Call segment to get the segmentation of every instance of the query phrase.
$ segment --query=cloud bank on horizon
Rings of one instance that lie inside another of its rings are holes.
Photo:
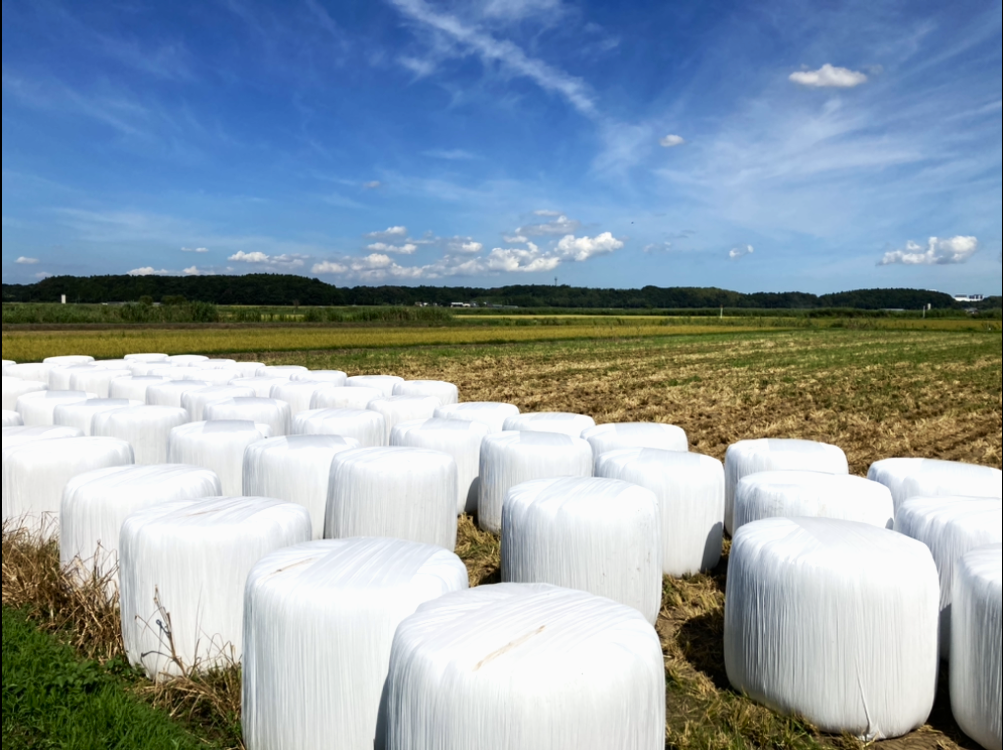
[[[341,285],[442,283],[472,285],[561,282],[585,286],[719,286],[744,291],[828,291],[881,286],[913,286],[952,292],[1000,294],[1003,181],[1001,8],[981,3],[846,4],[824,10],[784,0],[707,6],[697,1],[621,5],[593,0],[379,0],[238,0],[198,7],[140,0],[129,7],[12,0],[4,5],[3,86],[3,270],[5,282],[28,283],[50,275],[299,273]]]

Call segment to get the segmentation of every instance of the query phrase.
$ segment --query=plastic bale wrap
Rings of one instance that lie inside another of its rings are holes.
[[[415,614],[401,622],[393,641],[386,691],[386,715],[377,738],[376,750],[663,750],[666,708],[664,658],[656,632],[637,610],[582,592],[545,585],[501,584],[450,594],[420,606]]]
[[[308,511],[304,507],[266,498],[226,497],[193,502],[183,501],[148,508],[130,515],[123,523],[119,542],[122,631],[127,658],[156,680],[241,661],[243,639],[243,597],[248,575],[257,562],[276,550],[307,542],[312,536]]]
[[[6,411],[16,411],[18,399],[22,396],[31,393],[39,392],[48,390],[48,386],[42,383],[35,381],[25,381],[17,378],[13,378],[4,376],[2,379],[2,409]]]
[[[76,427],[82,431],[85,436],[93,435],[93,424],[96,416],[103,413],[133,408],[143,405],[142,402],[123,399],[93,398],[82,401],[58,405],[54,411],[54,424],[62,426]]]
[[[3,410],[0,419],[3,428],[14,427],[19,427],[23,426],[23,420],[20,414],[15,411],[9,411]]]
[[[243,491],[245,495],[270,497],[303,506],[309,511],[315,539],[323,539],[332,465],[336,454],[359,448],[359,443],[354,439],[335,436],[293,436],[273,438],[250,445],[245,451],[243,467]]]
[[[349,409],[362,410],[366,409],[369,403],[375,399],[384,398],[384,393],[376,388],[343,386],[317,391],[311,401],[311,410],[330,409]]]
[[[311,410],[312,399],[315,394],[338,386],[328,382],[296,381],[291,381],[286,384],[273,386],[269,397],[287,402],[290,406],[293,418],[302,413]]]
[[[103,437],[114,437],[130,443],[133,447],[136,465],[160,465],[168,463],[170,435],[174,428],[188,423],[188,413],[183,409],[177,408],[140,405],[123,409],[104,412],[94,415],[92,422],[92,435]]]
[[[192,367],[160,366],[145,373],[157,377],[164,377],[170,380],[181,381],[187,380],[194,381],[203,381],[204,375],[210,371],[206,370],[202,370]]]
[[[870,740],[902,736],[924,724],[932,710],[937,684],[939,584],[935,563],[925,545],[893,531],[855,522],[814,518],[771,518],[747,524],[736,533],[731,550],[725,608],[725,666],[733,688],[784,714],[800,714],[824,732],[850,734]]]
[[[951,633],[952,585],[956,565],[966,553],[984,546],[1003,543],[1003,500],[993,498],[937,497],[931,498],[912,498],[901,505],[895,519],[895,530],[925,544],[931,551],[940,576],[940,638],[941,658],[950,658]]]
[[[129,466],[97,470],[76,476],[67,483],[63,493],[60,516],[60,560],[63,567],[74,566],[84,581],[95,572],[100,576],[111,576],[109,595],[116,593],[118,586],[118,552],[121,527],[128,516],[135,512],[166,503],[181,501],[192,501],[220,495],[220,481],[213,471],[201,468],[179,465],[163,466]]]
[[[94,362],[94,358],[87,355],[64,355],[62,356],[56,356],[43,359],[44,364],[50,364],[54,366],[66,366],[91,363]]]
[[[457,532],[456,493],[457,472],[455,462],[448,454],[421,448],[366,448],[338,453],[332,463],[324,536],[330,540],[360,536],[387,537],[437,545],[452,551],[455,547]]]
[[[191,365],[197,369],[212,370],[226,370],[231,369],[236,365],[236,361],[232,359],[209,359],[195,363]],[[255,372],[260,368],[255,367]]]
[[[73,374],[70,379],[70,390],[81,390],[94,393],[100,398],[109,398],[111,383],[117,378],[132,378],[132,371],[127,369],[106,369],[97,367],[92,370],[81,371]]]
[[[812,441],[784,439],[758,439],[738,442],[728,447],[725,458],[726,492],[725,527],[730,535],[735,532],[733,520],[735,491],[740,480],[747,475],[767,471],[812,471],[831,474],[848,474],[848,463],[844,452],[836,446]]]
[[[203,416],[206,421],[224,421],[228,420],[251,421],[269,426],[272,437],[287,436],[291,430],[291,410],[288,403],[277,399],[250,397],[239,397],[211,403],[205,406]]]
[[[168,357],[167,361],[171,366],[186,367],[208,360],[209,358],[203,355],[187,354],[189,355],[173,355]]]
[[[76,476],[91,471],[134,464],[132,447],[124,441],[106,438],[73,437],[69,438],[55,438],[25,443],[16,447],[4,448],[2,460],[3,490],[3,523],[11,522],[32,532],[39,532],[45,537],[58,532],[58,523],[63,491],[68,481]]]
[[[308,372],[308,368],[301,366],[264,366],[256,371],[256,377],[277,377],[291,379],[293,375],[300,374]]]
[[[636,609],[653,625],[657,619],[662,599],[662,545],[658,501],[653,491],[623,481],[600,478],[570,478],[531,481],[514,487],[509,491],[503,508],[501,542],[501,579],[508,583],[548,583],[605,597]]]
[[[1003,630],[1003,546],[997,544],[971,551],[959,560],[955,568],[953,581],[954,601],[952,608],[952,637],[950,673],[950,693],[954,717],[963,731],[987,750],[1003,750],[1003,690],[1000,685],[1003,668],[1001,637]]]
[[[79,372],[98,370],[102,368],[90,363],[85,364],[67,365],[58,365],[53,367],[49,374],[49,387],[53,390],[71,390],[71,384],[73,375]]]
[[[825,474],[817,472],[781,471],[747,475],[737,484],[734,506],[734,531],[747,523],[773,517],[818,517],[860,522],[891,530],[894,526],[894,505],[890,491],[883,485],[857,476]]]
[[[334,737],[339,750],[372,750],[394,634],[401,620],[413,613],[420,604],[468,587],[466,566],[452,553],[434,546],[392,539],[352,539],[314,542],[276,552],[261,560],[250,573],[246,589],[243,682],[243,730],[248,750],[330,747]]]
[[[957,462],[917,458],[893,458],[875,462],[869,469],[868,478],[886,485],[892,492],[896,510],[907,500],[913,497],[957,496],[984,497],[1000,497],[1003,492],[1003,472],[994,468]]]
[[[36,427],[51,426],[55,424],[54,410],[60,405],[78,403],[91,399],[97,398],[96,394],[80,391],[61,391],[45,390],[26,394],[18,398],[16,408],[25,426]]]
[[[206,420],[204,413],[206,406],[216,403],[236,398],[253,398],[255,394],[254,389],[228,385],[219,386],[213,385],[205,388],[186,392],[182,396],[181,405],[189,414],[190,421],[197,422]]]
[[[225,369],[207,369],[196,370],[197,374],[196,379],[205,381],[212,386],[227,386],[232,385],[232,381],[241,377],[241,373],[234,369],[227,368]]]
[[[362,409],[320,409],[301,413],[293,419],[292,434],[297,435],[334,435],[352,438],[358,441],[362,448],[386,446],[386,429],[384,416],[378,412]]]
[[[586,430],[596,426],[594,419],[585,415],[555,412],[541,412],[539,413],[524,413],[506,419],[503,426],[503,431],[521,431],[555,433],[577,438]]]
[[[439,405],[438,398],[423,396],[393,396],[375,399],[366,407],[383,415],[385,420],[385,431],[386,439],[385,444],[389,444],[393,428],[402,423],[414,421],[431,419]]]
[[[416,380],[395,384],[393,396],[427,396],[437,398],[440,406],[456,405],[459,401],[459,390],[455,384],[443,381],[431,380]]]
[[[195,465],[212,470],[220,477],[223,495],[238,496],[242,495],[244,453],[249,446],[257,442],[272,437],[267,426],[247,421],[215,421],[191,423],[177,427],[172,430],[169,438],[168,463]]]
[[[457,466],[457,514],[476,513],[478,500],[481,444],[489,432],[488,426],[480,423],[454,420],[430,419],[399,424],[393,429],[390,442],[392,446],[418,448],[440,451],[452,456]]]
[[[346,387],[347,374],[339,370],[308,370],[310,371],[292,373],[290,380],[295,381],[304,381],[323,382],[330,383],[336,387]]]
[[[136,353],[134,354],[128,354],[123,357],[126,361],[142,364],[167,363],[169,358],[167,354],[161,353]]]
[[[2,433],[2,446],[3,450],[42,440],[83,437],[83,432],[75,428],[58,426],[49,427],[4,427]]]
[[[260,377],[241,377],[231,380],[229,384],[233,386],[252,388],[255,392],[255,397],[260,398],[270,398],[271,391],[274,386],[287,384],[291,381],[286,378]]]
[[[611,451],[632,448],[646,448],[670,451],[685,452],[689,451],[689,441],[686,432],[678,426],[656,423],[618,423],[601,425],[585,430],[580,436],[589,442],[597,459],[603,454]]]
[[[13,365],[18,364],[14,361],[10,360],[2,360],[2,367],[0,367],[0,372],[4,376],[6,376],[7,369]]]
[[[507,493],[512,487],[532,480],[571,477],[593,477],[593,463],[592,448],[583,439],[550,433],[524,432],[504,432],[488,435],[482,442],[480,458],[480,477],[478,501],[478,523],[482,529],[497,534],[501,532],[502,510]]]
[[[346,385],[350,387],[360,387],[373,388],[381,392],[383,397],[388,397],[393,396],[394,389],[397,385],[405,382],[403,378],[395,376],[381,375],[361,375],[347,378]]]
[[[4,376],[11,377],[30,382],[36,382],[48,385],[51,371],[56,365],[44,363],[25,363],[21,364],[11,364],[5,368]]]
[[[476,422],[487,425],[491,434],[502,432],[506,419],[519,414],[519,409],[514,405],[505,403],[487,402],[469,402],[459,404],[444,406],[436,410],[434,417],[438,419],[445,419]]]
[[[235,377],[242,378],[254,378],[261,369],[265,367],[264,363],[248,361],[237,361],[229,369],[235,373]]]
[[[204,381],[169,380],[169,382],[150,386],[147,390],[146,403],[152,406],[165,406],[175,408],[182,408],[182,398],[187,392],[194,391],[209,387],[209,383]]]
[[[134,376],[130,378],[119,378],[111,382],[109,390],[109,397],[136,400],[146,403],[148,390],[151,386],[160,385],[169,382],[166,378],[162,378],[150,376]]]
[[[595,476],[633,483],[652,491],[658,500],[661,529],[662,571],[665,575],[681,577],[715,569],[722,555],[725,481],[723,463],[711,457],[689,452],[641,448],[628,448],[603,453],[596,458]]]

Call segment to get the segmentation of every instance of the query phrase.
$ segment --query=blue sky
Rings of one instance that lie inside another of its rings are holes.
[[[876,287],[921,287],[953,293],[1001,293],[1001,140],[1001,4],[982,0],[954,2],[662,2],[621,4],[554,0],[333,0],[63,3],[47,0],[3,0],[3,280],[24,283],[57,274],[292,272],[344,286],[367,284],[503,285],[559,282],[599,287],[716,286],[743,291],[832,291]]]

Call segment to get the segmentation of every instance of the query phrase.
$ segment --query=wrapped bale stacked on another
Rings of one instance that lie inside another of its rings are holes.
[[[3,428],[14,427],[19,427],[23,426],[23,420],[20,414],[15,411],[8,411],[4,410],[0,416],[0,424]]]
[[[342,386],[317,391],[311,400],[311,410],[365,410],[370,402],[376,399],[385,397],[383,391],[375,388],[356,386],[358,387]]]
[[[346,385],[350,387],[361,387],[372,388],[380,391],[383,397],[389,397],[394,395],[393,392],[396,386],[405,382],[403,378],[395,376],[379,375],[361,375],[347,378]]]
[[[154,406],[136,406],[134,407],[107,411],[96,414],[92,421],[92,434],[96,436],[117,438],[128,442],[133,446],[136,464],[149,466],[169,463],[169,455],[170,437],[173,429],[188,423],[188,412],[181,408]]]
[[[439,401],[435,397],[419,396],[393,396],[375,399],[368,404],[367,409],[378,412],[383,415],[386,427],[385,436],[386,440],[385,444],[389,445],[392,432],[397,425],[407,422],[431,419],[439,405]]]
[[[956,462],[918,458],[893,458],[875,462],[869,469],[868,478],[887,486],[891,491],[897,511],[902,504],[912,497],[958,496],[979,497],[1003,497],[1003,471],[994,468]]]
[[[205,408],[212,404],[237,398],[247,398],[255,396],[255,391],[250,388],[225,385],[221,386],[209,386],[202,389],[192,390],[183,394],[180,405],[188,412],[190,421],[195,422],[207,421],[204,412]]]
[[[597,459],[603,454],[611,451],[632,448],[645,448],[669,451],[685,452],[689,451],[689,441],[686,432],[678,426],[656,423],[618,423],[601,425],[585,430],[580,436],[589,442]]]
[[[186,424],[172,429],[169,440],[168,462],[199,466],[214,471],[220,479],[223,494],[229,496],[241,496],[243,481],[243,461],[246,448],[254,443],[271,437],[266,426],[244,421],[219,421]]]
[[[293,435],[335,435],[354,439],[358,441],[361,447],[382,447],[386,445],[386,424],[383,415],[374,411],[363,409],[319,409],[302,413],[294,418],[292,429]]]
[[[394,634],[400,622],[425,602],[468,587],[466,566],[452,553],[434,546],[389,539],[350,539],[314,542],[278,551],[261,560],[250,574],[246,588],[243,681],[243,729],[248,750],[272,748],[318,748],[328,746],[335,736],[340,750],[372,750]]]
[[[394,388],[393,396],[427,396],[437,398],[441,407],[459,403],[459,390],[455,384],[443,381],[429,380],[414,380],[396,384]]]
[[[95,418],[101,414],[129,409],[142,406],[142,402],[122,399],[93,398],[76,402],[60,404],[53,410],[53,419],[55,425],[74,427],[81,430],[86,437],[94,434],[93,429]]]
[[[3,376],[0,380],[0,387],[2,387],[2,409],[5,411],[16,411],[18,399],[26,394],[44,391],[48,390],[48,386],[42,383],[35,381],[27,381],[13,377]]]
[[[291,410],[287,402],[269,398],[245,397],[239,397],[211,403],[205,406],[202,416],[208,421],[251,421],[268,426],[273,437],[281,437],[289,435],[292,423]]]
[[[518,415],[521,411],[514,405],[505,403],[487,402],[469,402],[440,407],[433,416],[438,419],[445,419],[477,422],[487,426],[491,434],[503,432],[505,420],[510,417]]]
[[[571,413],[549,412],[525,413],[510,417],[504,421],[503,431],[520,431],[552,433],[566,435],[570,437],[579,438],[585,430],[595,428],[595,421],[589,416]]]
[[[25,394],[17,399],[16,411],[20,415],[25,426],[36,427],[53,426],[55,422],[55,410],[59,405],[80,403],[89,399],[98,398],[95,394],[82,391],[60,391],[46,390]]]

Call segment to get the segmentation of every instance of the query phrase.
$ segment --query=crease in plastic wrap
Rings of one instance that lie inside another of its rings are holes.
[[[664,660],[658,636],[650,624],[635,609],[581,592],[546,585],[498,584],[447,595],[422,605],[399,625],[392,646],[386,692],[386,716],[377,737],[376,750],[663,750],[665,743],[666,702]]]
[[[95,367],[94,369],[84,370],[74,373],[70,379],[70,390],[80,390],[94,393],[100,398],[110,398],[110,386],[114,380],[121,378],[132,378],[132,371],[127,369],[108,369],[101,367]]]
[[[273,386],[270,397],[288,403],[293,417],[311,410],[312,400],[315,394],[338,386],[330,382],[318,382],[306,380],[290,380],[287,384]]]
[[[729,534],[734,534],[734,494],[740,480],[747,475],[767,471],[812,471],[831,474],[849,474],[848,463],[844,452],[836,446],[818,442],[802,440],[768,438],[740,441],[728,447],[725,458],[726,490],[725,527]]]
[[[103,469],[76,476],[66,484],[61,502],[60,525],[60,562],[65,569],[72,565],[83,580],[96,572],[101,576],[111,575],[109,597],[118,590],[118,554],[121,526],[132,513],[169,502],[192,501],[220,495],[220,482],[214,472],[198,467],[179,465],[159,466],[128,466]]]
[[[210,383],[203,381],[179,380],[169,380],[169,382],[148,386],[146,400],[147,405],[156,406],[165,406],[175,408],[182,408],[182,398],[188,391],[194,391],[209,387]]]
[[[481,529],[497,534],[501,532],[502,510],[506,496],[512,487],[532,480],[571,477],[593,477],[593,456],[591,447],[583,439],[550,433],[526,432],[503,432],[489,435],[482,442],[480,458],[480,480],[478,502],[478,522]]]
[[[97,416],[106,413],[134,408],[143,405],[142,402],[123,399],[112,399],[99,397],[70,403],[59,404],[53,411],[54,425],[74,427],[81,430],[85,436],[93,435],[93,425]]]
[[[92,432],[93,436],[118,438],[132,444],[136,464],[146,466],[164,464],[168,463],[170,438],[173,428],[189,423],[187,410],[179,408],[141,405],[123,409],[104,412],[95,415],[92,422]]]
[[[37,382],[48,385],[51,371],[55,366],[51,363],[27,363],[17,364],[11,363],[5,367],[4,375],[10,377],[22,380],[28,382]]]
[[[304,507],[267,498],[224,497],[205,500],[168,503],[136,512],[123,522],[119,545],[122,630],[127,659],[155,680],[240,662],[243,649],[243,599],[247,578],[256,563],[274,551],[311,541],[310,515]]]
[[[392,539],[358,538],[315,542],[274,552],[259,562],[249,576],[246,589],[243,682],[243,730],[248,750],[328,747],[336,737],[338,750],[373,750],[377,720],[389,664],[393,636],[400,622],[423,603],[468,587],[467,569],[455,554],[434,546]]]
[[[386,447],[386,434],[385,419],[381,413],[365,409],[317,409],[302,413],[293,418],[292,435],[334,435],[356,439],[362,447]]]
[[[2,433],[2,446],[3,450],[42,440],[83,437],[83,432],[75,428],[58,426],[34,427],[15,426],[13,427],[4,427]]]
[[[58,532],[60,509],[65,486],[75,476],[99,469],[133,465],[133,452],[131,446],[124,441],[106,438],[88,437],[53,438],[24,443],[15,447],[7,447],[5,436],[2,457],[2,502],[3,522],[49,538]]]
[[[346,378],[346,385],[350,387],[362,387],[373,388],[381,392],[383,397],[388,397],[393,396],[394,389],[397,385],[405,382],[403,378],[397,376],[383,375],[358,375]]]
[[[370,402],[379,398],[384,398],[383,392],[375,388],[363,387],[340,386],[327,389],[316,392],[311,400],[311,410],[341,409],[365,410]]]
[[[918,458],[892,458],[875,462],[869,469],[868,478],[887,486],[892,493],[896,510],[907,500],[913,497],[957,496],[984,497],[1003,497],[1003,472],[995,468],[957,462]]]
[[[772,517],[823,517],[865,523],[881,528],[892,529],[894,525],[894,505],[890,491],[884,485],[856,476],[827,474],[816,472],[783,471],[779,472],[763,472],[746,476],[737,484],[734,508],[734,526],[736,531],[746,523]]]
[[[235,398],[254,397],[254,389],[225,385],[223,386],[211,386],[201,389],[189,391],[183,394],[180,405],[188,412],[190,421],[195,422],[206,421],[204,414],[205,406]]]
[[[689,441],[686,433],[681,427],[665,424],[636,422],[638,423],[619,423],[598,425],[584,431],[581,436],[589,442],[597,459],[606,452],[631,448],[646,448],[670,451],[689,452]]]
[[[238,397],[212,403],[205,406],[203,416],[206,421],[224,421],[228,420],[251,421],[269,426],[273,437],[287,436],[291,430],[291,410],[288,403],[276,399],[252,397]]]
[[[657,619],[662,600],[662,547],[658,500],[652,491],[623,481],[601,478],[539,479],[515,486],[509,492],[503,508],[501,542],[501,581],[508,583],[545,583],[583,591],[608,598],[637,610],[653,625]]]
[[[437,398],[441,407],[459,403],[459,391],[457,386],[450,382],[434,380],[414,380],[396,384],[392,395],[399,396],[425,396]]]
[[[5,409],[0,417],[0,422],[3,428],[24,426],[21,414],[15,411],[6,411]]]
[[[221,480],[222,494],[228,496],[241,496],[243,481],[243,461],[246,448],[257,442],[271,437],[267,426],[245,421],[217,421],[190,423],[174,428],[169,437],[168,463],[194,465],[213,470]]]
[[[955,566],[953,584],[955,599],[952,609],[952,658],[950,666],[950,692],[954,717],[963,731],[987,750],[1003,750],[1003,690],[1001,686],[1003,665],[1003,546],[997,544],[970,551]]]
[[[494,402],[465,402],[441,407],[434,413],[434,418],[477,422],[487,426],[491,434],[503,432],[505,420],[520,413],[519,408],[513,404]]]
[[[502,426],[504,431],[524,431],[552,433],[566,435],[577,438],[581,437],[583,432],[596,426],[593,418],[586,415],[556,412],[538,412],[534,413],[524,413],[507,418]]]
[[[18,399],[22,396],[31,393],[44,391],[48,390],[48,385],[34,381],[27,381],[12,377],[4,376],[0,380],[0,387],[2,387],[2,409],[6,411],[16,411]]]
[[[330,383],[336,387],[345,387],[347,378],[347,374],[339,370],[309,370],[305,372],[293,373],[290,379],[293,381],[302,381],[325,382]]]
[[[869,741],[902,736],[923,725],[931,712],[937,687],[939,582],[934,560],[925,545],[893,531],[855,522],[818,518],[771,518],[747,524],[736,532],[731,549],[725,607],[725,666],[733,688],[783,714],[800,714],[824,732],[850,734]]]
[[[431,419],[403,423],[396,426],[391,434],[391,445],[395,447],[407,447],[441,451],[452,456],[457,466],[457,514],[476,514],[479,488],[480,452],[482,441],[489,433],[489,428],[481,423],[439,419]]]
[[[18,398],[16,408],[26,426],[37,427],[54,426],[54,413],[57,405],[78,403],[91,399],[97,399],[96,394],[80,391],[61,391],[45,390],[26,394]]]
[[[360,536],[393,538],[440,546],[451,551],[455,548],[457,534],[456,493],[457,472],[454,460],[448,454],[423,449],[386,447],[382,448],[366,448],[338,453],[332,462],[324,537],[330,540]]]
[[[332,464],[336,454],[360,448],[357,440],[335,436],[293,436],[272,438],[252,444],[245,450],[243,468],[243,495],[269,497],[304,506],[309,511],[315,540],[323,538]]]
[[[923,543],[930,549],[939,572],[941,589],[940,608],[941,626],[940,635],[941,657],[947,659],[950,655],[951,633],[952,584],[956,565],[966,553],[984,546],[1003,543],[1003,500],[996,498],[945,497],[927,498],[913,497],[900,506],[895,521],[895,530]]]
[[[130,378],[119,378],[111,382],[109,390],[109,397],[136,400],[146,403],[148,390],[151,386],[164,384],[169,381],[165,378],[150,376],[138,376],[134,375]]]
[[[392,396],[375,399],[368,404],[367,409],[381,413],[385,420],[385,445],[389,445],[393,430],[397,425],[407,422],[431,419],[439,405],[438,399],[426,396]]]
[[[595,476],[629,482],[651,490],[658,500],[660,520],[662,553],[662,571],[665,575],[680,577],[710,570],[718,565],[722,554],[725,486],[723,463],[713,458],[695,453],[647,448],[627,448],[597,454],[595,466]]]

